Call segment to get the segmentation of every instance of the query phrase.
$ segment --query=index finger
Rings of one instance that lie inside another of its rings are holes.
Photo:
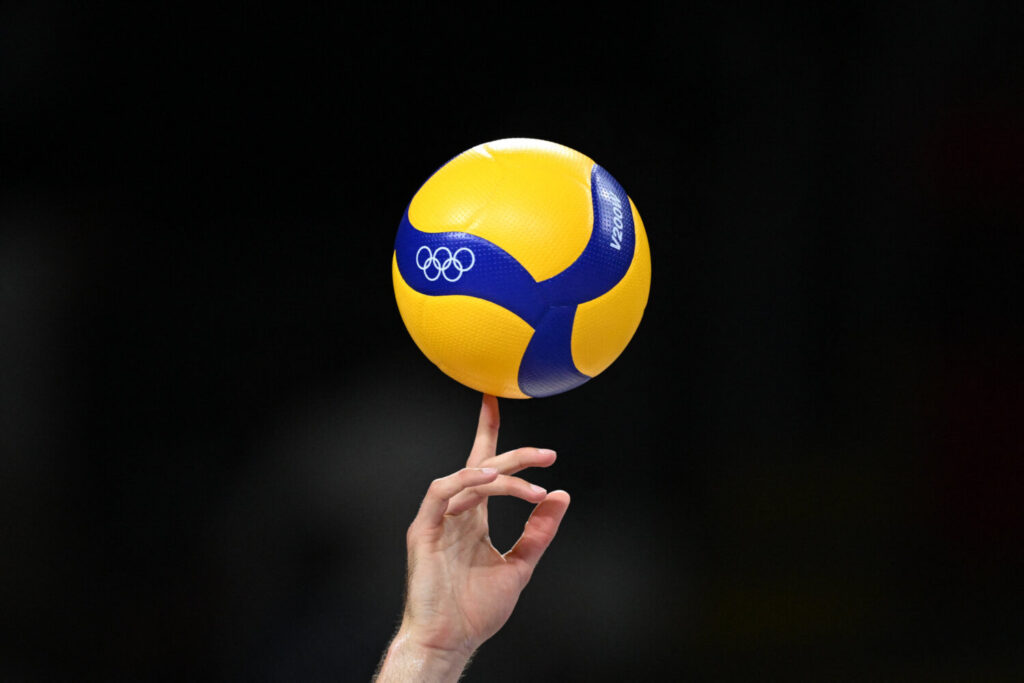
[[[500,422],[497,397],[484,393],[482,401],[476,436],[467,463],[467,467],[478,467],[482,461],[494,457],[496,453],[498,434]]]

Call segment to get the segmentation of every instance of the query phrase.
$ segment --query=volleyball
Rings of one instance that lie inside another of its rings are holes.
[[[650,293],[651,263],[647,236],[636,208],[616,179],[587,156],[563,145],[541,140],[517,138],[484,143],[457,155],[435,172],[415,193],[398,227],[392,262],[394,291],[401,318],[418,348],[445,374],[474,390],[508,398],[546,397],[574,389],[604,371],[624,350],[639,326]]]

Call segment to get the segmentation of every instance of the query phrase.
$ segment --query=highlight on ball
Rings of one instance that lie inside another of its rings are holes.
[[[476,390],[508,398],[544,397],[570,390],[601,373],[621,354],[639,326],[648,298],[651,274],[650,252],[644,227],[634,204],[616,180],[590,158],[558,143],[515,137],[475,146],[446,163],[417,191],[399,225],[392,262],[393,285],[400,314],[415,343],[429,359],[450,377]]]

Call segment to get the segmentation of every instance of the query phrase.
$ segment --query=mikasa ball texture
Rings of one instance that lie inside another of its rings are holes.
[[[601,373],[621,354],[639,326],[648,298],[652,270],[648,242],[638,211],[619,183],[604,169],[582,153],[553,142],[519,138],[483,143],[453,158],[433,174],[414,195],[397,231],[392,269],[395,295],[402,319],[417,346],[444,373],[474,390],[509,398],[546,397],[573,389]]]

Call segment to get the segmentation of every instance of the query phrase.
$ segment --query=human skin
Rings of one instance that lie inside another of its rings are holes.
[[[387,650],[376,678],[377,683],[416,681],[430,683],[457,681],[475,650],[506,623],[545,550],[552,541],[569,504],[569,495],[561,490],[549,492],[513,475],[529,467],[548,467],[557,459],[554,450],[522,448],[496,455],[499,420],[497,398],[485,394],[473,447],[464,469],[432,482],[407,533],[408,570],[405,608],[401,624]],[[496,495],[510,495],[536,504],[517,543],[504,555],[493,546],[488,536],[487,499]]]

